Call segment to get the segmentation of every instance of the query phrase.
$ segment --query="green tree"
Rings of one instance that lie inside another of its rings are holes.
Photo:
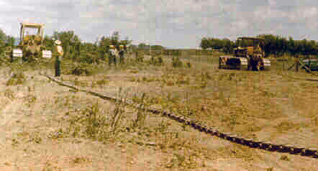
[[[54,42],[53,38],[49,36],[45,36],[43,40],[43,44],[46,48],[47,49],[53,51],[54,47]]]
[[[60,40],[62,42],[62,46],[64,50],[64,58],[69,59],[76,60],[80,55],[81,40],[79,38],[74,32],[75,31],[63,31],[61,32],[54,32],[53,37],[56,41],[57,39]]]
[[[200,47],[205,50],[206,49],[211,48],[210,43],[208,39],[209,38],[204,38],[202,39],[201,40]]]
[[[104,36],[95,44],[97,44],[96,48],[99,55],[98,55],[100,59],[105,60],[108,54],[109,48],[110,45],[114,45],[115,47],[119,49],[119,45],[124,45],[126,47],[130,45],[132,41],[128,39],[128,37],[127,36],[124,40],[120,40],[120,36],[119,32],[115,32],[109,37]]]
[[[234,43],[228,39],[224,39],[222,40],[223,42],[223,47],[222,48],[225,53],[233,53],[233,49]]]
[[[14,37],[11,36],[7,36],[6,45],[7,46],[9,46],[13,47],[15,43],[15,41]]]
[[[4,51],[6,46],[7,37],[5,33],[0,29],[0,53],[1,55]]]
[[[80,51],[81,49],[81,51],[79,59],[80,62],[90,63],[94,63],[95,64],[99,63],[100,59],[99,55],[98,54],[98,48],[97,44],[89,43],[84,43],[82,44],[81,45]]]

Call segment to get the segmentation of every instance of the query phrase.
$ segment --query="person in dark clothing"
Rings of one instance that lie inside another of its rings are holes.
[[[123,64],[124,62],[125,54],[124,45],[120,45],[119,48],[119,55],[120,59],[118,60],[120,60],[120,64]]]

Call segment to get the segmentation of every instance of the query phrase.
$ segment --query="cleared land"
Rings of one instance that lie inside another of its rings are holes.
[[[317,159],[263,151],[240,146],[196,131],[163,117],[145,113],[121,104],[116,104],[79,92],[71,91],[52,82],[40,75],[45,73],[52,74],[52,70],[43,69],[23,71],[25,76],[13,75],[12,69],[4,67],[0,70],[1,104],[0,130],[2,129],[0,170],[102,170],[182,170],[186,169],[203,170],[315,170],[318,166]],[[274,62],[272,71],[259,72],[226,70],[217,70],[217,58],[202,56],[196,57],[181,58],[185,67],[172,67],[171,60],[164,56],[164,65],[152,65],[147,57],[143,63],[131,62],[123,66],[110,68],[103,64],[97,65],[91,76],[62,75],[61,80],[102,93],[117,95],[133,99],[146,105],[153,105],[173,111],[217,128],[221,131],[234,133],[243,137],[280,144],[286,144],[309,148],[318,148],[318,127],[317,82],[305,80],[314,77],[306,73],[281,70],[283,64]],[[190,68],[185,64],[188,60],[191,64]],[[70,73],[64,66],[64,73]]]

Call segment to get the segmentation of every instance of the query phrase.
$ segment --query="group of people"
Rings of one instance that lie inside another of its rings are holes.
[[[109,48],[108,62],[110,67],[113,62],[116,67],[117,60],[119,57],[119,63],[122,64],[124,63],[124,59],[125,51],[124,45],[119,45],[119,50],[117,50],[117,49],[114,45],[110,45]]]

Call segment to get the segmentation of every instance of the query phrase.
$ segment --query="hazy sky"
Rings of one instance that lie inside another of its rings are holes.
[[[199,46],[200,39],[205,36],[222,38],[226,37],[233,40],[240,36],[254,36],[260,34],[269,33],[284,36],[291,36],[297,39],[305,39],[303,38],[318,40],[318,0],[90,0],[49,0],[0,0],[0,28],[7,34],[14,36],[18,36],[19,32],[19,22],[25,21],[46,24],[45,30],[46,34],[51,35],[53,31],[74,30],[77,35],[84,41],[94,41],[99,37],[103,35],[108,36],[114,31],[119,31],[122,37],[128,37],[133,40],[134,45],[141,42],[148,42],[152,44],[160,44],[167,47],[194,48]]]

